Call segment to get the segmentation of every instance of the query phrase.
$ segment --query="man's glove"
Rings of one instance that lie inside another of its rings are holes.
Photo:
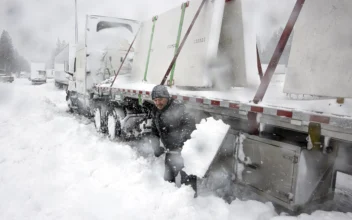
[[[157,157],[161,156],[165,151],[165,148],[164,148],[160,146],[160,142],[159,138],[157,138],[153,136],[151,136],[150,139],[149,139],[154,152],[154,155]]]
[[[160,156],[164,153],[165,153],[165,148],[164,148],[160,146],[156,147],[154,147],[154,153],[155,157],[159,157]]]

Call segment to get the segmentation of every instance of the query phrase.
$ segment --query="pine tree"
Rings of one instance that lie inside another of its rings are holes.
[[[61,42],[59,38],[58,39],[56,44],[55,53],[58,53],[60,50],[61,46]]]
[[[14,50],[12,63],[11,68],[11,72],[18,73],[21,71],[21,57],[17,51],[18,50]]]
[[[12,40],[8,32],[4,30],[0,38],[0,69],[4,69],[7,73],[20,73],[21,71],[25,71],[29,72],[30,71],[30,67],[29,63],[24,57],[20,55],[16,49],[14,47],[12,43]]]
[[[62,50],[66,45],[67,43],[64,41],[60,41],[60,39],[58,39],[56,45],[56,47],[54,51],[55,51],[54,53],[55,55],[53,56],[55,56],[62,51]]]
[[[21,67],[21,71],[30,72],[31,68],[30,70],[30,65],[28,61],[23,57],[22,56]]]
[[[8,32],[4,30],[1,35],[0,40],[0,68],[5,70],[7,72],[12,71],[14,66],[14,50],[11,37],[10,36]]]
[[[66,47],[67,43],[64,41],[62,41],[60,49],[60,51]]]
[[[46,63],[46,67],[49,68],[54,68],[54,62],[55,56],[61,52],[67,45],[68,44],[64,41],[60,41],[59,37],[56,43],[56,46],[54,50],[52,52],[50,60]]]

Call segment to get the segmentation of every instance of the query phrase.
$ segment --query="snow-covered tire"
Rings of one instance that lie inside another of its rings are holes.
[[[72,113],[74,112],[72,107],[73,107],[72,101],[69,97],[67,100],[68,111]]]
[[[117,125],[117,120],[113,113],[109,113],[107,117],[109,118],[107,119],[108,125],[108,136],[110,140],[114,140],[116,137],[117,133],[116,129]]]
[[[107,124],[108,136],[110,140],[114,140],[116,137],[120,136],[121,132],[121,122],[120,122],[124,117],[124,113],[122,109],[116,109],[116,108],[109,111],[107,117]]]
[[[102,125],[101,114],[101,110],[99,107],[95,109],[94,112],[94,121],[95,127],[97,131],[98,132],[102,132]]]
[[[68,112],[73,113],[74,112],[73,107],[73,103],[70,96],[70,92],[65,93],[67,94],[66,97],[66,101],[68,108]]]

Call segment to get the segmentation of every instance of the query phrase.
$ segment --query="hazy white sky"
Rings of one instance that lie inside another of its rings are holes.
[[[15,47],[29,60],[37,60],[46,61],[55,45],[57,38],[70,42],[74,42],[74,0],[0,0],[0,32],[4,29],[8,31],[12,37]],[[83,29],[85,22],[85,14],[92,14],[119,17],[134,19],[145,19],[182,3],[182,0],[77,0],[78,7],[79,37],[83,36]]]
[[[34,61],[47,61],[53,48],[58,38],[70,42],[74,43],[74,0],[0,0],[0,31],[6,29],[12,37],[14,45],[19,51],[23,55],[28,59]],[[187,0],[77,0],[78,6],[79,38],[83,37],[83,31],[85,23],[85,14],[91,14],[127,18],[139,20],[147,19],[155,15],[177,6]],[[252,17],[255,15],[256,19],[253,24],[253,27],[258,33],[271,32],[268,24],[275,26],[277,22],[285,24],[294,4],[295,0],[245,0],[247,13]],[[268,37],[272,36],[269,33]]]

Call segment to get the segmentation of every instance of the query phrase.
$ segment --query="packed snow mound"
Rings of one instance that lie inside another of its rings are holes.
[[[212,118],[203,119],[199,124],[195,125],[197,129],[193,132],[191,136],[192,138],[186,142],[183,148],[182,152],[182,156],[184,159],[184,163],[185,167],[184,169],[186,173],[195,175],[199,177],[203,177],[207,171],[217,152],[230,126],[225,124],[220,120],[216,120]]]

